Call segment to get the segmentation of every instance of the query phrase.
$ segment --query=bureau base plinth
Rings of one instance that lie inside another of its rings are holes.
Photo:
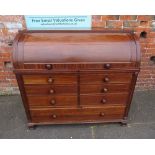
[[[124,127],[122,126],[127,126],[127,122],[128,124],[127,120],[125,124],[123,119],[119,119],[117,120],[109,120],[105,121],[107,120],[101,121],[91,121],[93,120],[89,121],[85,121],[87,122],[81,121],[72,121],[66,122],[68,121],[64,122],[59,123],[61,122],[50,122],[36,123],[27,123],[27,125],[28,129],[33,130],[34,130],[38,127],[37,126],[51,125],[51,126],[56,124],[57,125],[68,125],[75,124],[73,125],[84,124],[89,124],[87,125],[92,124],[107,124],[120,123],[121,126]]]

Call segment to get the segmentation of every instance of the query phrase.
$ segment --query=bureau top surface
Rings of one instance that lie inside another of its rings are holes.
[[[36,31],[25,31],[18,34],[15,40],[14,45],[14,52],[16,53],[14,57],[15,61],[22,61],[28,63],[43,63],[47,62],[54,63],[67,63],[86,62],[84,63],[111,61],[125,62],[136,61],[139,59],[139,48],[137,42],[133,33],[110,32],[94,31],[49,31],[51,32],[45,31],[40,32]]]
[[[107,42],[111,43],[114,42],[120,43],[118,42],[128,42],[133,40],[129,34],[123,33],[104,33],[106,34],[100,33],[85,33],[87,32],[79,33],[63,33],[65,32],[59,33],[54,32],[52,33],[47,33],[43,32],[45,33],[29,33],[23,34],[23,37],[21,37],[21,41],[23,41],[28,45],[29,43],[29,45],[34,43],[35,44],[39,42],[44,43],[61,43],[59,44],[66,43],[70,44],[83,43],[94,43],[103,44],[104,42],[108,43]]]

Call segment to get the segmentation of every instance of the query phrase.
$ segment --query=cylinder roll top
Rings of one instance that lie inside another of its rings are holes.
[[[13,58],[15,64],[35,63],[39,64],[40,63],[65,63],[69,64],[78,63],[91,63],[98,62],[96,63],[111,62],[135,62],[139,61],[140,57],[139,45],[137,43],[135,35],[132,33],[110,32],[94,31],[77,31],[79,32],[71,31],[47,31],[42,32],[34,31],[28,31],[19,33],[14,44],[14,54]]]

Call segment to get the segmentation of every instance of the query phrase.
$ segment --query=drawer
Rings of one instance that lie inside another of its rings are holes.
[[[32,121],[36,123],[42,122],[61,123],[78,122],[82,121],[86,122],[101,121],[106,121],[115,119],[122,119],[124,114],[125,108],[125,106],[104,106],[106,107],[92,108],[85,108],[79,109],[73,108],[61,109],[63,108],[55,109],[50,108],[34,109],[30,109],[31,117],[32,117]]]
[[[63,73],[63,75],[57,74],[53,74],[49,75],[23,75],[23,78],[24,84],[77,84],[77,76],[73,74],[68,74],[64,75]]]
[[[32,106],[50,106],[54,107],[63,106],[77,106],[77,97],[76,95],[66,96],[60,95],[62,96],[58,95],[52,96],[45,95],[47,96],[35,96],[31,95],[33,96],[27,96],[29,106],[31,107]]]
[[[77,85],[25,85],[25,89],[27,94],[36,94],[41,95],[39,94],[45,95],[50,94],[48,95],[61,94],[76,94],[77,92]]]
[[[120,104],[124,105],[123,104],[125,105],[127,103],[128,99],[128,93],[112,93],[112,94],[96,95],[80,95],[80,102],[82,106],[101,106],[115,104],[122,105]]]
[[[130,85],[128,84],[100,84],[102,85],[96,84],[96,85],[94,84],[90,85],[86,84],[84,85],[80,85],[80,94],[84,94],[95,93],[111,93],[124,92],[128,92],[130,88]]]
[[[132,78],[132,74],[130,73],[102,73],[104,74],[100,73],[96,72],[98,73],[88,73],[86,74],[84,73],[80,75],[80,83],[83,84],[94,84],[109,83],[130,83]]]
[[[85,63],[77,64],[79,63],[75,64],[71,63],[72,64],[67,63],[61,64],[44,64],[32,63],[34,64],[30,63],[24,63],[24,69],[28,69],[43,70],[67,70],[65,71],[72,70],[93,70],[91,69],[100,70],[115,70],[120,69],[124,70],[129,69],[135,69],[136,67],[136,63],[134,62],[127,62],[125,63]]]

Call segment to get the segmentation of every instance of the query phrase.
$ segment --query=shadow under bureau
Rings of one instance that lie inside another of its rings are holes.
[[[62,30],[60,31],[20,31],[14,41],[13,63],[16,76],[28,120],[28,126],[32,127],[36,125],[51,124],[80,123],[91,123],[114,122],[120,122],[123,124],[127,124],[127,118],[134,90],[137,77],[140,67],[140,53],[139,44],[137,38],[133,33],[127,32],[105,32],[100,30],[80,31],[68,31]]]

